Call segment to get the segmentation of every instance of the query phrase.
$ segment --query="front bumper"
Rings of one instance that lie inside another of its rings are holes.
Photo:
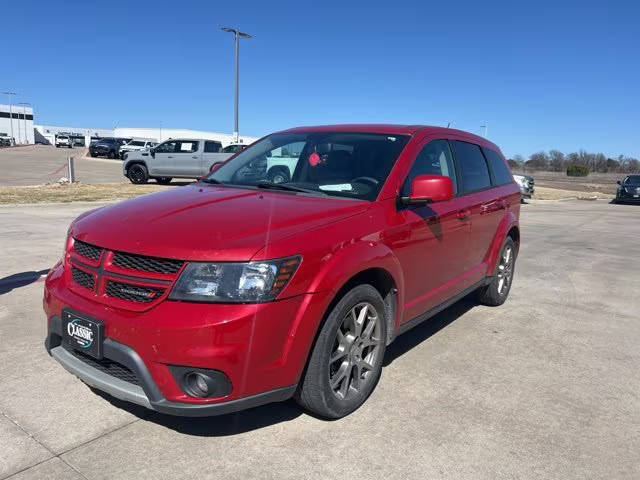
[[[188,416],[218,415],[288,398],[294,393],[319,323],[330,298],[329,292],[302,295],[269,303],[246,305],[230,304],[224,305],[163,301],[143,312],[124,310],[80,296],[67,287],[62,267],[58,265],[48,275],[45,284],[44,309],[48,320],[47,351],[66,369],[88,384],[113,396],[164,413]],[[66,308],[103,321],[105,326],[104,357],[125,367],[135,374],[137,382],[131,383],[104,372],[67,351],[62,344],[62,310]],[[217,370],[225,374],[231,382],[232,392],[223,398],[198,398],[187,396],[171,373],[171,365]]]

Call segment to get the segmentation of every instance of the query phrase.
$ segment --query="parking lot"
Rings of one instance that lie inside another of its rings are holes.
[[[481,307],[465,299],[398,339],[387,351],[381,382],[364,406],[345,419],[329,422],[305,414],[292,402],[270,405],[222,417],[184,419],[160,415],[94,393],[47,355],[42,345],[46,329],[42,306],[42,283],[36,280],[60,256],[65,229],[73,217],[96,204],[0,206],[2,257],[0,279],[0,478],[273,478],[282,479],[354,477],[361,478],[640,478],[640,376],[640,325],[638,321],[640,278],[636,270],[640,255],[638,207],[576,200],[560,202],[535,202],[523,206],[521,218],[522,243],[512,295],[502,308]]]
[[[2,174],[0,178],[0,186],[11,186],[34,185],[55,182],[62,177],[67,177],[66,165],[68,156],[73,156],[75,160],[75,172],[78,180],[85,183],[128,183],[127,179],[122,175],[121,161],[98,158],[85,158],[84,155],[87,149],[78,147],[71,149],[40,145],[27,146],[2,149],[0,153],[0,157],[2,164]]]

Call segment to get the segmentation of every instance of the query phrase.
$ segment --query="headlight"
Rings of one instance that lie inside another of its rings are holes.
[[[63,268],[65,267],[66,259],[66,255],[68,250],[70,246],[70,242],[72,239],[71,235],[72,233],[72,225],[70,225],[67,231],[67,233],[65,239],[63,251],[61,259],[61,261]]]
[[[260,262],[234,263],[189,263],[180,276],[169,297],[170,300],[194,301],[217,303],[258,303],[270,301],[276,298],[293,276],[301,261],[301,257],[296,256],[282,259]]]

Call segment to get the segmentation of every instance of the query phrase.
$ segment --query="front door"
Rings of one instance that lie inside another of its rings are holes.
[[[460,279],[464,277],[468,263],[468,240],[470,232],[470,214],[466,211],[464,200],[455,197],[451,200],[416,206],[397,206],[397,226],[386,233],[387,239],[393,242],[393,247],[405,273],[404,285],[405,289],[404,323],[438,305],[462,290]],[[419,175],[443,175],[451,177],[454,183],[454,191],[458,191],[457,180],[451,152],[447,140],[433,140],[424,144],[418,154],[402,188],[401,195],[408,196],[413,179]]]
[[[170,164],[173,160],[173,156],[176,150],[177,144],[178,142],[174,140],[169,140],[162,143],[154,148],[153,159],[150,163],[151,167],[149,173],[153,175],[163,176],[167,174],[170,169]]]
[[[170,177],[182,177],[197,178],[201,176],[201,154],[199,150],[199,141],[191,140],[177,140],[175,151],[168,158],[166,175]]]

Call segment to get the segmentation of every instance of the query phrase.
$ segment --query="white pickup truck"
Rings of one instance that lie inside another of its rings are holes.
[[[144,184],[150,179],[155,179],[158,183],[167,184],[174,178],[198,178],[208,173],[214,164],[225,161],[233,153],[221,153],[223,147],[219,141],[200,139],[169,139],[150,149],[128,152],[123,163],[123,173],[133,184]]]

